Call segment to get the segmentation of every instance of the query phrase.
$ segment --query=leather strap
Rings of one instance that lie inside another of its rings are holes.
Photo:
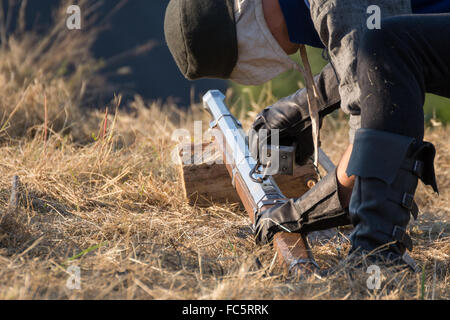
[[[407,235],[406,229],[403,228],[398,226],[395,226],[392,235],[393,239],[397,241],[407,249],[410,251],[413,249],[413,245],[412,240],[408,234]]]
[[[425,166],[424,162],[419,160],[409,158],[405,160],[402,166],[402,168],[412,173],[418,177],[418,178],[423,179],[424,166]]]
[[[417,220],[419,212],[419,208],[414,200],[414,195],[408,193],[400,192],[394,190],[390,190],[388,198],[389,200],[398,204],[409,211],[415,220]]]

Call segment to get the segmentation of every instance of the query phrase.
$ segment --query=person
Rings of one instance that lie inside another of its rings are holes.
[[[450,98],[450,14],[439,15],[408,15],[389,18],[383,21],[383,29],[365,32],[358,53],[357,73],[361,90],[361,128],[356,133],[352,154],[346,171],[349,176],[355,176],[356,180],[349,208],[351,219],[356,226],[351,236],[352,251],[359,249],[369,252],[379,247],[386,246],[383,255],[390,261],[399,260],[406,250],[412,250],[412,241],[406,233],[406,228],[410,219],[410,211],[416,219],[418,211],[413,201],[419,178],[438,192],[434,168],[435,147],[430,143],[424,141],[424,115],[423,108],[426,92],[433,93]]]
[[[315,79],[321,102],[319,113],[321,118],[339,108],[350,115],[350,142],[336,170],[318,183],[313,189],[301,197],[276,206],[257,215],[256,228],[256,241],[262,244],[270,242],[276,232],[288,229],[293,232],[309,232],[352,223],[355,227],[351,237],[351,252],[369,252],[384,246],[384,255],[390,261],[400,264],[405,249],[412,249],[411,241],[406,232],[410,214],[416,216],[418,210],[413,200],[418,178],[437,189],[433,168],[434,148],[416,133],[413,140],[405,138],[412,135],[406,130],[389,131],[399,121],[406,122],[413,109],[395,108],[393,119],[388,119],[391,98],[399,105],[411,90],[418,90],[407,98],[408,105],[414,105],[414,123],[422,122],[417,128],[423,127],[423,113],[417,109],[423,99],[411,104],[410,99],[422,97],[427,88],[423,85],[400,90],[395,83],[391,87],[383,82],[384,74],[379,74],[375,85],[365,74],[380,73],[382,68],[374,63],[376,59],[364,52],[383,50],[383,36],[392,25],[403,34],[405,26],[411,27],[412,22],[390,22],[389,18],[404,15],[420,16],[425,13],[450,12],[450,1],[414,0],[361,0],[357,2],[349,0],[171,0],[166,11],[165,32],[167,43],[176,62],[185,77],[192,80],[207,77],[227,79],[246,85],[255,85],[263,83],[290,69],[299,68],[288,56],[296,53],[303,44],[325,49],[330,62]],[[253,123],[253,133],[265,129],[280,129],[280,144],[296,142],[297,146],[296,162],[302,165],[312,154],[314,149],[308,105],[307,91],[303,89],[265,109]],[[373,32],[382,36],[370,36],[367,29],[368,7],[377,5],[383,18],[381,29]],[[431,47],[419,49],[413,45],[427,45],[419,41],[410,45],[423,54],[422,59],[426,60]],[[411,33],[403,35],[424,35],[416,25]],[[411,49],[405,40],[403,56]],[[439,76],[436,68],[426,76]],[[408,80],[408,76],[397,75],[405,84]],[[385,55],[380,54],[376,63],[382,63]],[[377,48],[368,45],[375,37]],[[250,140],[254,142],[257,150],[260,142],[255,138]],[[392,69],[402,72],[402,64]],[[426,68],[415,63],[418,71]],[[392,64],[402,58],[392,58]]]

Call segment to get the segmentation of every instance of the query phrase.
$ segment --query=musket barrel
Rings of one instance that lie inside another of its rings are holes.
[[[255,206],[253,209],[254,213],[260,210],[267,205],[274,204],[279,201],[286,199],[272,177],[268,177],[263,183],[257,183],[250,178],[250,174],[256,163],[250,153],[247,142],[245,133],[240,123],[230,112],[224,103],[225,96],[219,91],[213,90],[207,93],[204,97],[204,107],[209,111],[213,118],[211,127],[219,129],[223,137],[223,144],[226,150],[224,157],[225,164],[231,166],[233,171],[233,178],[238,172],[244,185],[248,188],[248,192]],[[263,177],[261,175],[255,177]]]
[[[250,178],[250,174],[256,163],[250,154],[245,133],[239,121],[233,117],[229,110],[224,103],[225,96],[219,91],[214,90],[208,92],[204,97],[204,107],[209,111],[213,118],[211,127],[219,129],[215,136],[218,136],[220,141],[216,141],[223,154],[223,158],[234,185],[254,225],[255,223],[256,214],[270,208],[277,203],[287,201],[274,180],[271,176],[259,183]],[[296,275],[300,275],[305,271],[312,271],[311,266],[316,266],[304,234],[280,232],[275,235],[274,242],[274,246],[278,253],[278,256],[285,266],[287,271]],[[255,178],[259,178],[257,174]]]

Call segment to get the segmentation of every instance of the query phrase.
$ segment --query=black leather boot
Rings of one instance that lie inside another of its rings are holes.
[[[255,225],[255,230],[256,242],[259,244],[265,244],[271,242],[275,234],[282,231],[308,233],[308,232],[324,230],[339,226],[350,225],[351,223],[347,210],[342,207],[339,198],[336,170],[318,183],[309,191],[297,200],[293,199],[283,204],[278,205],[257,215]]]
[[[349,208],[350,217],[355,228],[350,237],[352,245],[350,253],[351,255],[357,252],[366,253],[371,253],[375,251],[382,260],[401,263],[406,250],[412,250],[413,244],[406,230],[411,215],[417,219],[418,209],[414,201],[415,192],[420,178],[427,185],[431,185],[436,193],[438,191],[434,168],[435,148],[431,143],[415,141],[413,138],[376,130],[366,129],[361,129],[356,134],[353,151],[347,170],[349,176],[357,176]]]

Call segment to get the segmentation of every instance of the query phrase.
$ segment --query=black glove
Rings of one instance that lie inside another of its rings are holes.
[[[249,136],[250,151],[255,159],[259,161],[259,154],[260,146],[265,144],[270,144],[270,130],[276,129],[280,129],[280,145],[289,146],[297,144],[296,159],[296,163],[303,166],[314,153],[314,146],[312,134],[312,126],[309,111],[306,89],[303,89],[290,96],[282,99],[273,105],[263,110],[257,117],[252,126]],[[338,82],[331,66],[327,65],[318,76],[314,77],[322,101],[319,112],[321,123],[324,116],[340,108],[340,97],[338,87]],[[258,140],[258,132],[262,129],[268,130],[268,142]]]
[[[286,231],[301,233],[306,234],[310,232],[325,230],[339,226],[351,225],[351,221],[349,216],[348,209],[342,207],[339,197],[338,189],[337,168],[317,183],[313,188],[297,199],[291,199],[287,202],[282,204],[278,204],[256,215],[255,224],[255,239],[257,244],[265,244],[270,243],[276,233]]]

